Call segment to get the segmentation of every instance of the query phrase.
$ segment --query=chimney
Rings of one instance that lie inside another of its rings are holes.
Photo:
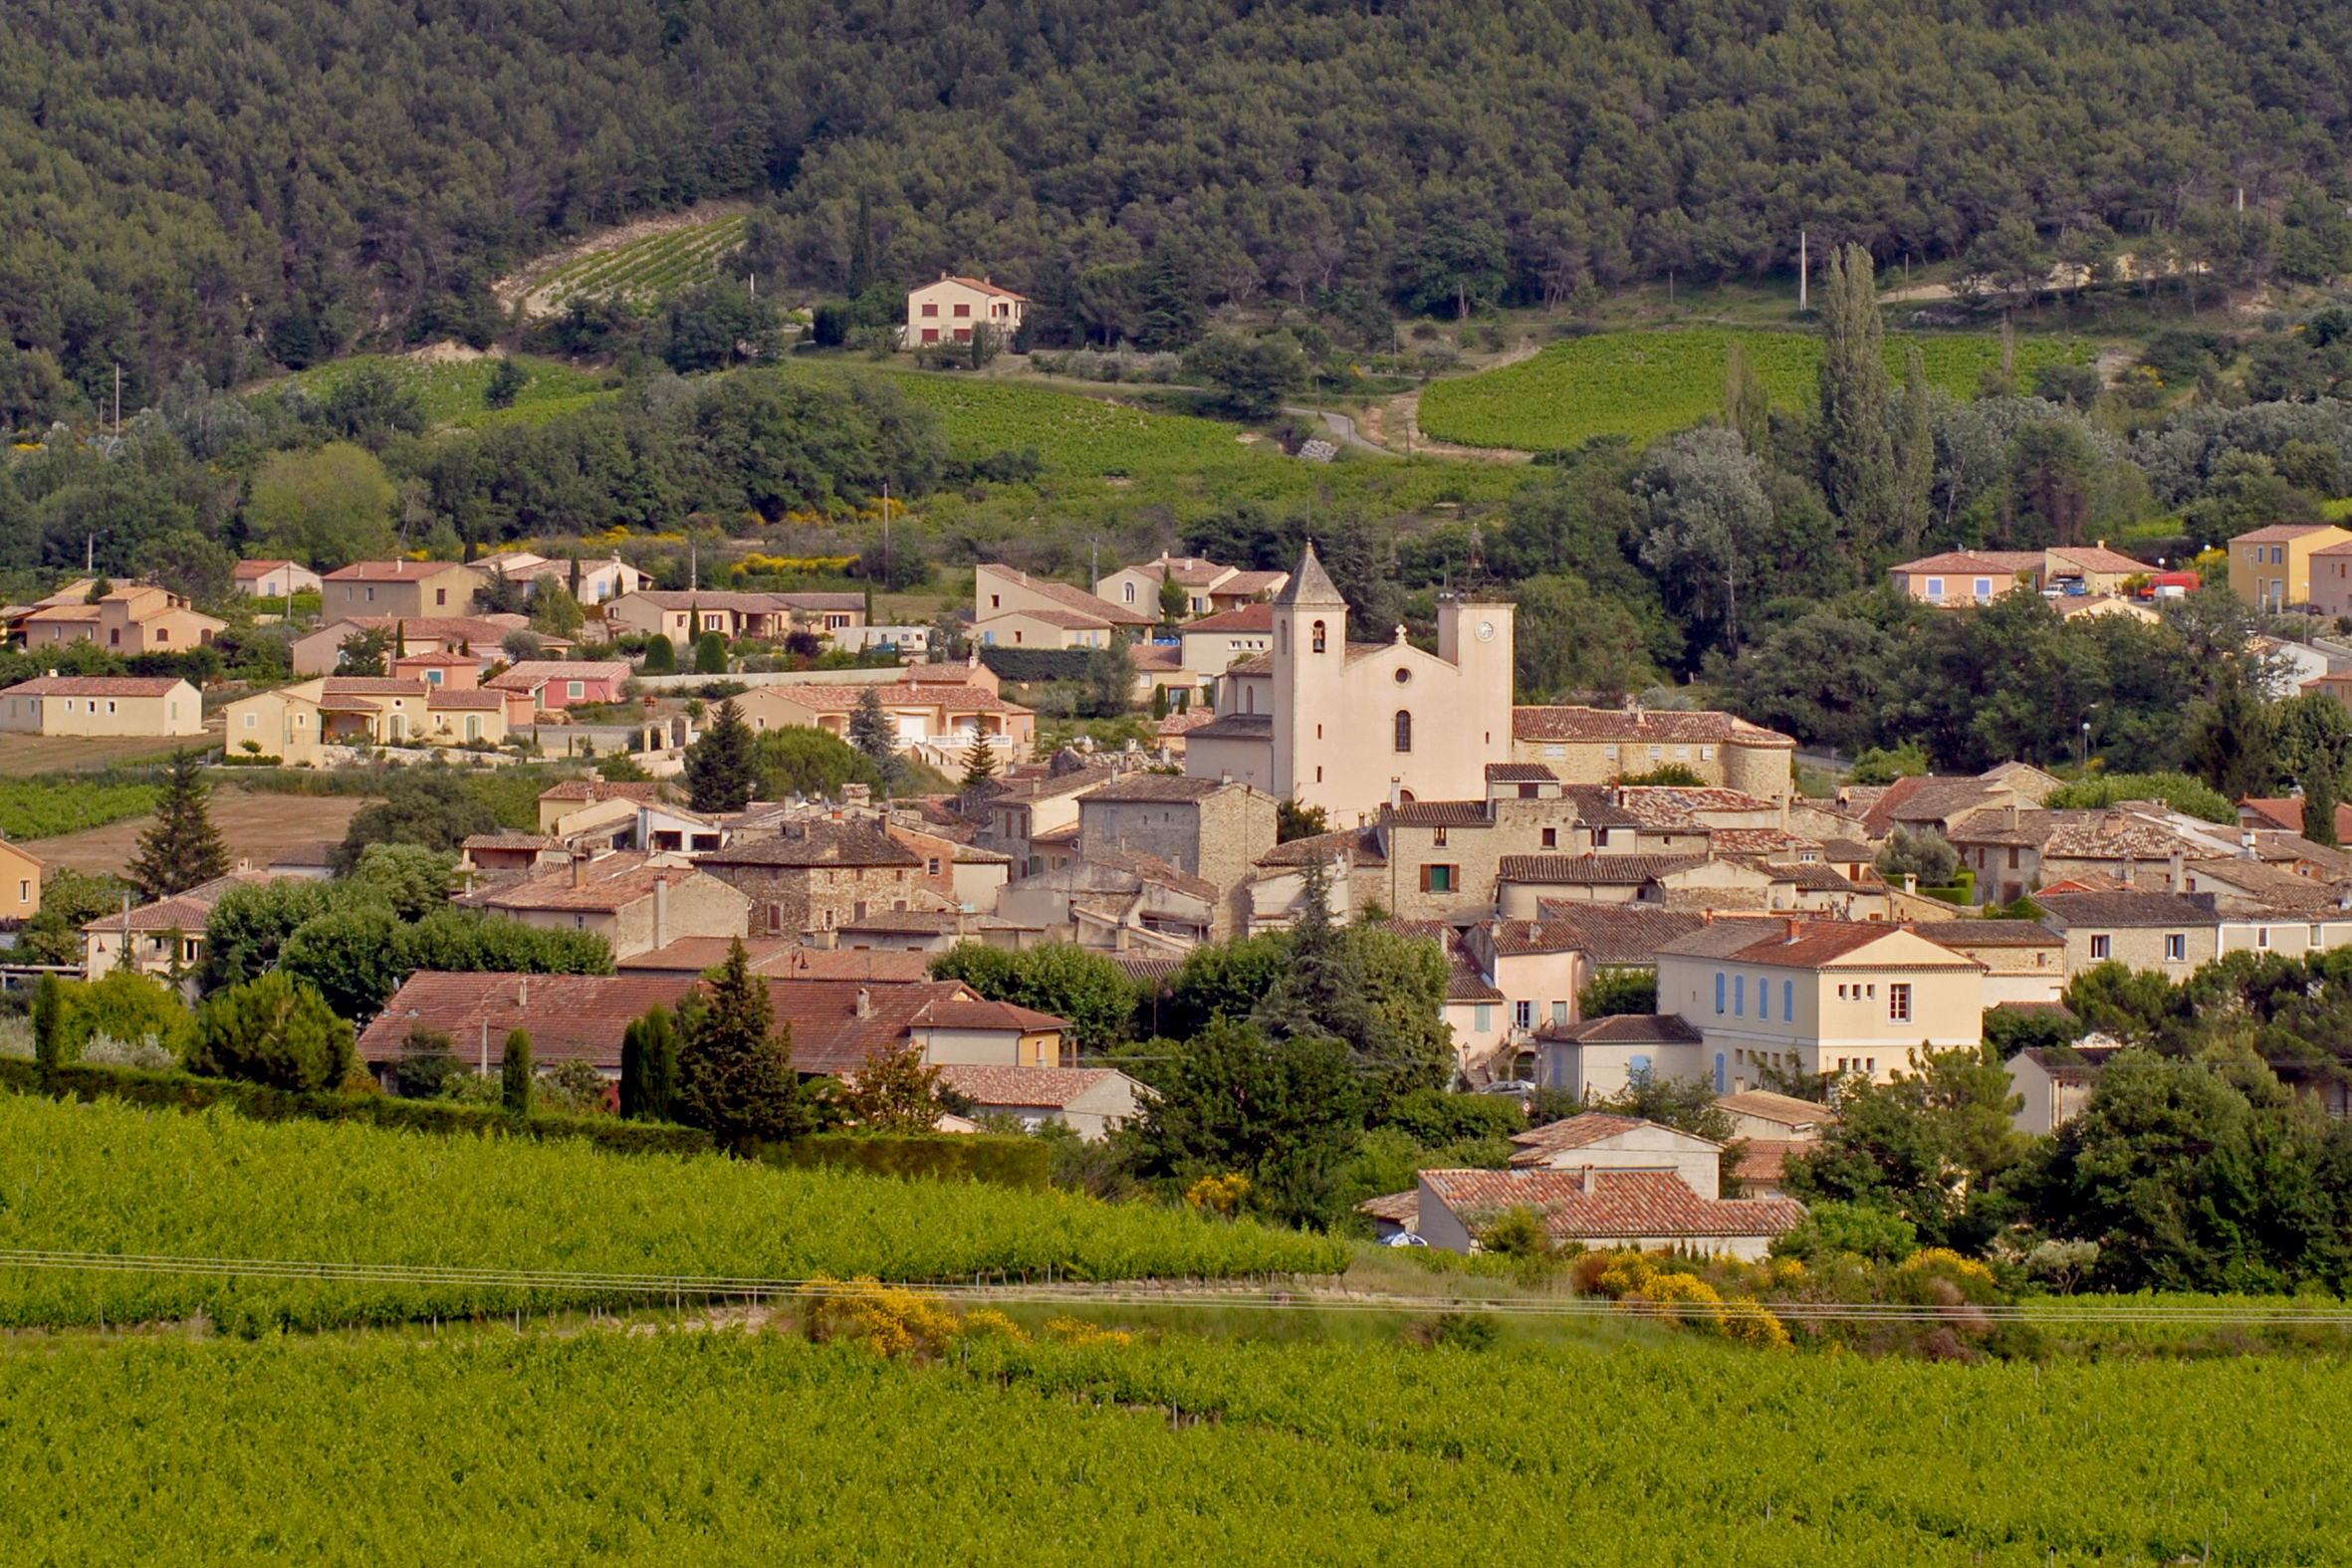
[[[1914,873],[1905,873],[1903,877],[1904,889],[1905,894],[1916,895],[1918,888],[1918,876]]]
[[[2105,812],[2102,821],[2102,831],[2108,833],[2117,833],[2123,830],[2125,823],[2124,815],[2120,810],[2110,809]]]
[[[855,992],[854,1014],[861,1019],[870,1019],[873,1015],[871,992],[867,987],[859,986]]]
[[[1123,922],[1114,926],[1112,936],[1114,952],[1123,953],[1131,950],[1131,936],[1129,927]]]
[[[1594,1166],[1587,1164],[1580,1169],[1578,1184],[1578,1191],[1585,1196],[1591,1196],[1594,1192]]]
[[[2252,830],[2241,831],[2239,857],[2248,860],[2256,858],[2256,836]]]
[[[1800,921],[1792,916],[1785,919],[1784,923],[1785,929],[1784,943],[1793,944],[1799,940],[1800,930]]]
[[[669,882],[667,875],[658,875],[654,882],[652,896],[652,937],[653,947],[658,950],[666,945],[666,935],[668,908]]]
[[[1392,776],[1387,803],[1392,811],[1398,808],[1401,803],[1401,779]]]
[[[2018,826],[2019,814],[2019,807],[2012,801],[2003,807],[2003,825],[2005,829],[2013,830]]]
[[[525,974],[518,979],[517,994],[517,1007],[519,1010],[528,1010],[529,974]]]
[[[586,888],[588,882],[588,856],[586,850],[574,853],[572,861],[572,886],[576,889]]]
[[[2169,856],[2167,890],[2179,894],[2184,884],[2184,854],[2177,846]]]

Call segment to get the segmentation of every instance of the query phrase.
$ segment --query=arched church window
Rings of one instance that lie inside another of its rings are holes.
[[[1324,621],[1317,620],[1312,623],[1312,633],[1311,648],[1314,653],[1321,653],[1325,651],[1326,635]]]
[[[1394,751],[1401,754],[1410,753],[1413,748],[1413,726],[1412,717],[1409,711],[1399,710],[1394,718]]]

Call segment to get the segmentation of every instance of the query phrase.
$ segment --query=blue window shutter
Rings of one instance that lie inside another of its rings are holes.
[[[1719,1051],[1715,1056],[1714,1070],[1715,1092],[1720,1095],[1726,1092],[1727,1078],[1726,1057],[1724,1053]]]
[[[1734,1006],[1734,1016],[1744,1016],[1745,1008],[1745,976],[1733,976]]]
[[[1782,1002],[1783,1021],[1793,1022],[1793,982],[1784,980],[1782,992]]]
[[[1720,1015],[1725,1011],[1726,992],[1726,984],[1725,977],[1720,971],[1715,977],[1715,1012]]]

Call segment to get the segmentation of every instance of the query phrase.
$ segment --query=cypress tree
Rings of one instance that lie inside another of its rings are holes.
[[[45,1086],[52,1086],[57,1069],[64,1064],[62,1031],[64,993],[58,977],[52,974],[42,976],[37,988],[31,1013],[35,1037],[36,1058],[41,1070]]]
[[[2334,769],[2323,762],[2316,762],[2305,771],[2302,816],[2302,837],[2331,848],[2339,847],[2336,820],[2338,786]]]
[[[529,1033],[520,1027],[509,1033],[504,1045],[501,1078],[502,1102],[506,1111],[518,1116],[528,1115],[531,1109],[533,1086],[532,1045]]]
[[[728,659],[726,639],[722,633],[710,630],[700,637],[695,646],[695,669],[698,674],[725,675],[728,669]]]
[[[666,1120],[672,1116],[677,1089],[678,1059],[678,1037],[669,1010],[657,1005],[628,1026],[623,1036],[620,1111],[625,1119]]]
[[[1824,296],[1824,340],[1818,375],[1822,490],[1852,549],[1866,553],[1887,540],[1895,525],[1897,486],[1893,394],[1883,357],[1883,328],[1876,301],[1873,264],[1865,247],[1853,244],[1833,251]]]
[[[749,972],[746,950],[738,937],[720,971],[706,982],[707,996],[684,1010],[676,1100],[678,1120],[704,1129],[725,1144],[747,1139],[781,1140],[802,1136],[813,1129],[814,1119],[791,1063],[791,1027],[776,1028],[767,982]]]
[[[684,775],[693,808],[699,811],[740,811],[752,798],[757,783],[756,740],[732,698],[722,702],[702,736],[685,752]]]
[[[648,675],[666,675],[676,673],[675,647],[667,636],[657,633],[648,638],[643,652],[641,673]]]
[[[137,853],[126,868],[130,879],[149,900],[169,897],[225,874],[229,867],[226,847],[208,815],[208,791],[192,750],[176,752],[164,772],[164,790],[153,825],[138,840]]]
[[[1735,341],[1731,347],[1727,365],[1725,400],[1726,422],[1740,433],[1750,455],[1764,457],[1769,438],[1769,395],[1741,344]]]

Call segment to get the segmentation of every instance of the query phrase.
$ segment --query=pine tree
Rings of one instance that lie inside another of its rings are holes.
[[[669,1120],[673,1113],[678,1077],[678,1038],[669,1010],[657,1005],[623,1031],[620,1113],[625,1118],[644,1120]]]
[[[702,736],[685,751],[684,774],[692,807],[699,811],[740,811],[752,798],[757,783],[756,740],[732,698],[722,702]]]
[[[531,1109],[533,1083],[532,1042],[527,1030],[516,1028],[509,1033],[504,1044],[501,1077],[501,1095],[503,1107],[510,1113],[519,1116],[528,1115]]]
[[[848,739],[852,747],[886,772],[896,758],[896,722],[882,705],[877,690],[870,686],[862,690],[848,720]]]
[[[208,815],[208,787],[202,779],[194,752],[183,750],[174,754],[164,773],[164,790],[153,825],[138,840],[137,852],[127,868],[128,877],[148,899],[167,898],[225,874],[230,867],[226,847]]]
[[[965,768],[960,786],[962,791],[968,794],[982,787],[996,776],[998,769],[994,750],[983,732],[975,729],[965,759]]]
[[[1824,340],[1819,370],[1822,490],[1852,549],[1867,553],[1887,541],[1896,524],[1897,488],[1893,393],[1883,358],[1883,327],[1877,306],[1873,264],[1865,247],[1852,244],[1833,251],[1824,296]]]
[[[776,1028],[766,980],[751,974],[742,940],[735,939],[723,967],[706,984],[708,993],[685,1008],[679,1056],[678,1119],[704,1129],[724,1144],[749,1139],[780,1140],[802,1136],[813,1128],[811,1109],[791,1065],[791,1027]]]

